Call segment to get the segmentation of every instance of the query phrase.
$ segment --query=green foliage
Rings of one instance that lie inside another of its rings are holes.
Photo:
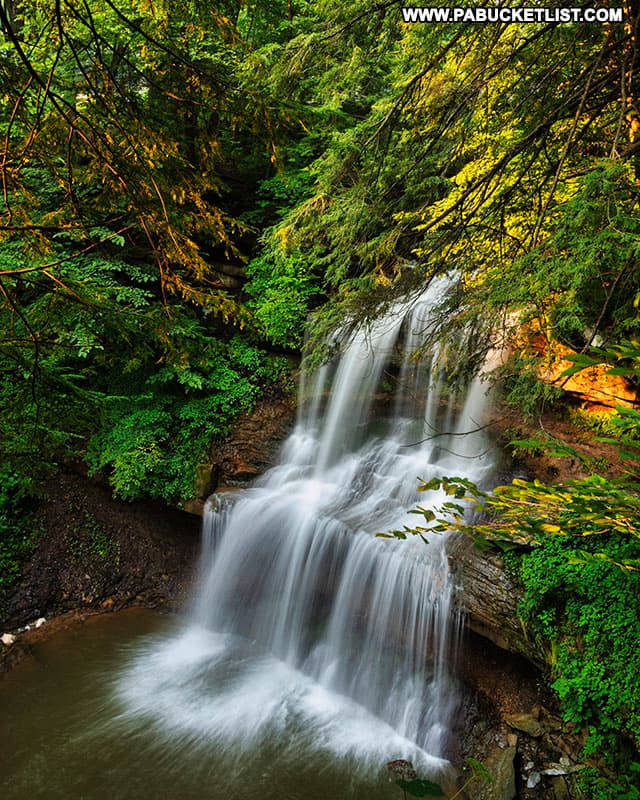
[[[20,575],[22,561],[30,554],[35,546],[36,537],[32,527],[31,517],[28,510],[32,499],[33,484],[29,477],[11,470],[3,466],[0,470],[0,608],[9,589]]]
[[[569,408],[567,412],[568,419],[575,428],[611,438],[615,436],[618,432],[618,428],[615,422],[615,418],[611,411],[589,409],[584,407],[577,408]]]
[[[324,304],[312,327],[318,338],[330,327],[375,315],[396,296],[445,271],[458,270],[460,281],[446,311],[446,324],[455,330],[489,313],[478,326],[477,351],[490,349],[496,322],[516,310],[551,349],[554,339],[585,345],[596,333],[613,342],[633,329],[638,280],[635,158],[621,148],[627,118],[618,77],[636,55],[621,26],[499,26],[401,25],[398,5],[385,3],[373,13],[365,1],[223,3],[214,9],[200,5],[68,1],[62,19],[50,3],[8,4],[3,15],[0,116],[6,128],[0,206],[0,369],[8,378],[0,387],[0,434],[12,433],[8,456],[18,467],[83,455],[86,440],[101,436],[97,419],[122,428],[96,462],[114,465],[122,491],[129,497],[176,445],[176,461],[166,472],[178,495],[177,472],[187,466],[175,421],[181,413],[201,449],[197,427],[223,431],[231,413],[205,398],[209,374],[228,358],[211,346],[249,327],[271,345],[298,349],[307,312]],[[535,379],[538,353],[523,352],[529,371],[516,362],[509,395],[531,413],[556,393]],[[238,396],[234,375],[219,375],[219,395]],[[125,465],[139,454],[141,474]],[[548,92],[550,75],[557,77],[557,92]]]
[[[226,345],[201,336],[194,339],[194,344],[207,349],[207,353],[194,354],[194,360],[171,363],[146,377],[146,393],[106,397],[103,402],[100,426],[90,439],[87,456],[92,470],[107,469],[116,495],[128,500],[149,496],[175,503],[190,497],[198,463],[207,460],[212,440],[224,436],[235,416],[251,407],[261,393],[282,381],[285,368],[283,360],[271,357],[238,335]],[[130,383],[145,388],[139,369],[133,373]]]
[[[286,151],[287,163],[282,170],[271,177],[260,181],[256,189],[254,201],[255,207],[243,214],[242,219],[250,224],[262,227],[274,224],[278,219],[283,217],[295,206],[303,201],[310,192],[313,182],[312,177],[306,166],[313,156],[313,150],[308,137],[297,144],[291,142]]]
[[[628,334],[637,324],[637,310],[634,305],[639,277],[638,266],[640,223],[636,212],[637,189],[628,166],[604,160],[578,179],[575,193],[560,207],[550,237],[540,249],[531,252],[523,262],[524,274],[529,275],[535,269],[537,285],[545,297],[556,298],[549,317],[554,337],[571,346],[580,348],[589,343],[597,331],[615,331],[617,336]]]
[[[538,373],[539,363],[538,359],[529,357],[525,358],[520,355],[514,355],[495,377],[501,379],[504,398],[506,402],[522,411],[525,417],[532,417],[544,410],[550,410],[557,406],[563,395],[562,388],[550,384],[541,379]]]
[[[580,547],[587,552],[602,551],[609,559],[585,559],[575,546],[575,541],[565,537],[548,537],[541,546],[520,556],[520,575],[526,595],[519,609],[528,626],[537,635],[554,643],[554,670],[556,678],[553,686],[563,703],[565,718],[579,727],[589,726],[590,732],[585,748],[588,754],[608,753],[613,760],[619,749],[618,736],[626,733],[640,747],[640,581],[640,572],[620,570],[615,565],[640,556],[640,546],[620,535],[612,534],[604,541],[585,540]]]
[[[264,338],[274,344],[289,348],[299,348],[302,343],[304,328],[312,299],[318,292],[316,280],[306,259],[298,253],[285,254],[277,250],[272,252],[265,251],[247,265],[247,274],[250,280],[244,288],[251,299],[248,306],[253,312]]]
[[[504,550],[538,547],[552,537],[570,540],[579,552],[573,559],[585,564],[602,559],[623,571],[637,571],[640,566],[640,485],[627,479],[608,479],[595,474],[586,478],[552,486],[540,482],[515,479],[508,485],[495,487],[490,493],[484,492],[467,479],[455,477],[434,478],[419,485],[419,491],[438,491],[461,502],[446,500],[434,511],[419,507],[412,512],[423,516],[427,525],[383,534],[405,539],[407,534],[420,535],[452,529],[470,536],[481,547],[494,547]],[[611,535],[628,540],[629,550],[617,561],[605,546]],[[466,516],[471,510],[476,516],[476,521],[470,522]],[[597,542],[592,550],[590,540]]]
[[[404,780],[402,779],[396,780],[396,784],[412,797],[442,797],[443,793],[442,789],[439,785],[427,780],[415,778],[411,780]]]
[[[295,37],[270,60],[274,81],[292,103],[306,98],[306,108],[295,108],[314,133],[331,121],[334,130],[308,171],[316,177],[315,192],[286,215],[280,229],[295,248],[310,254],[337,291],[365,297],[371,283],[363,289],[350,281],[365,275],[397,292],[408,272],[417,271],[421,279],[455,267],[466,279],[459,297],[459,312],[473,319],[481,305],[495,315],[515,310],[536,323],[544,337],[584,342],[588,328],[623,330],[633,316],[631,287],[637,285],[634,169],[617,156],[607,158],[620,140],[624,109],[620,109],[609,62],[600,58],[605,39],[614,60],[623,63],[628,46],[620,29],[610,30],[610,38],[592,26],[563,26],[537,31],[517,25],[482,30],[472,25],[398,25],[398,9],[392,5],[381,8],[375,26],[371,14],[348,11],[342,2],[327,2],[312,34]],[[553,95],[547,91],[550,76],[557,78]],[[311,121],[309,106],[317,113]]]
[[[14,472],[3,466],[0,470],[0,514],[5,518],[9,518],[16,517],[22,510],[31,495],[32,487],[32,482],[28,476]]]
[[[581,800],[640,800],[640,763],[632,762],[625,773],[614,780],[604,776],[594,768],[588,768],[581,771],[578,776],[578,785]]]

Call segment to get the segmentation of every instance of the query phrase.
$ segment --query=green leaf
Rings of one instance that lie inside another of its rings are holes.
[[[395,783],[412,796],[417,797],[443,797],[443,791],[440,786],[430,781],[422,779],[415,779],[410,781],[402,780],[397,780]]]
[[[465,760],[465,764],[470,767],[475,777],[488,782],[492,782],[493,779],[491,773],[483,763],[473,758],[467,757]]]
[[[425,483],[421,483],[418,487],[418,491],[434,491],[439,490],[442,484],[441,479],[437,478],[432,478],[431,480]]]
[[[427,522],[431,522],[436,519],[436,515],[433,511],[429,509],[425,509],[419,506],[417,508],[409,511],[409,513],[413,514],[422,515]]]

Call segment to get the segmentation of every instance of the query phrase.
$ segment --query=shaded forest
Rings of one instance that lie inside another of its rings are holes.
[[[452,384],[479,367],[489,350],[505,347],[512,355],[495,376],[503,402],[534,423],[549,409],[621,450],[616,469],[596,459],[583,464],[586,477],[556,486],[521,480],[490,495],[456,482],[447,485],[454,499],[471,495],[487,522],[479,527],[446,520],[505,554],[505,562],[526,588],[522,619],[549,650],[549,674],[570,725],[584,732],[583,796],[599,800],[640,797],[640,513],[638,381],[640,377],[640,98],[637,91],[639,5],[628,1],[622,24],[403,24],[399,2],[275,0],[173,4],[166,0],[1,0],[0,10],[0,592],[18,578],[21,561],[35,545],[27,509],[56,471],[72,461],[108,477],[115,495],[124,500],[151,498],[176,506],[191,497],[197,466],[231,429],[235,418],[262,398],[288,393],[310,313],[309,358],[322,359],[324,336],[340,322],[373,319],[395,300],[441,274],[455,273],[457,290],[443,301],[439,329],[425,332],[425,342],[472,326],[474,347],[445,364]],[[570,375],[594,368],[623,380],[624,404],[592,413],[569,402],[563,388]],[[515,447],[580,459],[580,455],[540,429]],[[553,382],[559,362],[573,365]],[[446,523],[429,519],[422,531]]]

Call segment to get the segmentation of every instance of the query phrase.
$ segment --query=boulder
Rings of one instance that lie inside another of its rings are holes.
[[[509,734],[506,742],[499,740],[488,755],[484,763],[491,776],[491,781],[484,784],[476,790],[474,796],[475,800],[514,800],[516,796],[516,776],[514,762],[517,750],[518,739],[515,734]]]
[[[537,715],[530,713],[516,713],[505,715],[504,719],[509,726],[513,729],[525,733],[534,738],[540,738],[546,732],[544,727],[539,720]]]

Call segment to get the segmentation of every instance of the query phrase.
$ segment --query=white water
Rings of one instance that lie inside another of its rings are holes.
[[[349,761],[355,771],[374,771],[392,758],[406,758],[432,776],[442,771],[457,697],[451,670],[458,639],[459,618],[454,607],[454,587],[445,552],[445,536],[430,535],[428,547],[416,536],[402,542],[374,537],[376,532],[419,524],[421,519],[406,512],[417,504],[436,506],[444,498],[417,494],[417,479],[456,474],[480,482],[492,467],[486,439],[479,428],[487,402],[484,383],[475,378],[461,396],[447,396],[440,379],[442,352],[420,362],[411,358],[427,328],[433,324],[433,306],[450,284],[440,279],[410,304],[396,307],[368,330],[357,331],[336,361],[302,380],[308,397],[278,462],[251,490],[215,496],[206,508],[201,578],[189,626],[181,634],[141,648],[117,687],[128,714],[147,719],[170,741],[214,742],[220,751],[245,756],[276,743],[280,759],[299,759],[318,752]],[[396,393],[384,408],[377,396],[394,353]]]

